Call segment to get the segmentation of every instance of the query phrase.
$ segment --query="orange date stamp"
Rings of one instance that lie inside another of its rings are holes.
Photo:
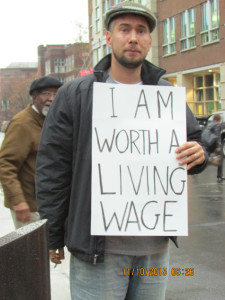
[[[122,270],[123,276],[135,276],[133,275],[140,276],[166,276],[170,274],[173,276],[194,276],[194,268],[192,267],[181,268],[179,267],[174,267],[168,272],[167,268],[166,267],[164,268],[123,268]]]
[[[135,276],[133,275],[140,276],[167,276],[167,268],[123,268],[123,276]]]
[[[171,275],[174,276],[194,276],[195,272],[194,274],[194,268],[192,267],[181,268],[179,267],[175,267],[171,269]]]

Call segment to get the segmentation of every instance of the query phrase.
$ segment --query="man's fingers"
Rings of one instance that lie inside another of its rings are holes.
[[[52,262],[56,264],[61,264],[61,260],[64,259],[64,249],[62,248],[63,249],[53,250],[49,250],[49,257],[51,261]]]
[[[18,221],[25,223],[25,222],[29,222],[30,220],[30,211],[28,210],[24,210],[20,211],[15,211],[16,217]]]
[[[176,151],[175,151],[177,155],[176,157],[179,161],[179,165],[186,165],[187,163],[187,170],[189,170],[195,166],[201,164],[205,161],[205,154],[201,146],[201,145],[196,142],[187,142],[185,143],[176,149]]]
[[[58,252],[59,256],[60,259],[64,259],[65,258],[64,254],[64,250],[62,247],[61,250],[60,248]]]

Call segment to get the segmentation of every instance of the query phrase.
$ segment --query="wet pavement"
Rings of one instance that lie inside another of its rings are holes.
[[[209,165],[203,173],[189,177],[189,237],[178,237],[179,249],[175,248],[171,243],[170,252],[170,275],[168,284],[166,300],[224,300],[225,298],[225,180],[218,184],[216,176],[216,166]],[[190,276],[191,271],[194,271],[194,275]]]
[[[216,167],[210,165],[202,174],[189,176],[189,237],[178,237],[179,246],[178,250],[171,242],[170,251],[170,262],[169,277],[166,300],[225,300],[225,181],[218,183],[216,177]],[[52,263],[50,268],[51,274],[51,288],[52,300],[71,300],[69,289],[69,253],[67,252],[65,261],[55,268]],[[9,210],[3,206],[3,194],[0,188],[0,237],[12,232],[14,229]]]

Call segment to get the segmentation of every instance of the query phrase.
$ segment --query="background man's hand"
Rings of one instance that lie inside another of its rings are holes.
[[[198,143],[194,141],[192,142],[187,142],[180,146],[175,150],[176,155],[177,154],[176,158],[179,160],[180,160],[179,165],[182,165],[180,166],[187,164],[187,170],[189,170],[195,166],[198,165],[202,164],[205,160],[205,154],[203,149],[201,145]]]
[[[61,249],[53,250],[49,250],[49,257],[51,261],[52,262],[56,264],[61,264],[61,260],[64,259],[64,248],[59,248]]]
[[[29,207],[26,202],[22,202],[17,205],[13,206],[13,209],[16,215],[17,222],[18,221],[25,223],[30,221],[30,211]]]

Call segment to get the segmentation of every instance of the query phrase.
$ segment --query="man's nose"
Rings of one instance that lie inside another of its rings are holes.
[[[130,33],[130,43],[137,43],[137,34],[135,30],[132,30]]]
[[[56,95],[55,93],[49,93],[48,101],[49,99],[49,101],[53,101]]]

